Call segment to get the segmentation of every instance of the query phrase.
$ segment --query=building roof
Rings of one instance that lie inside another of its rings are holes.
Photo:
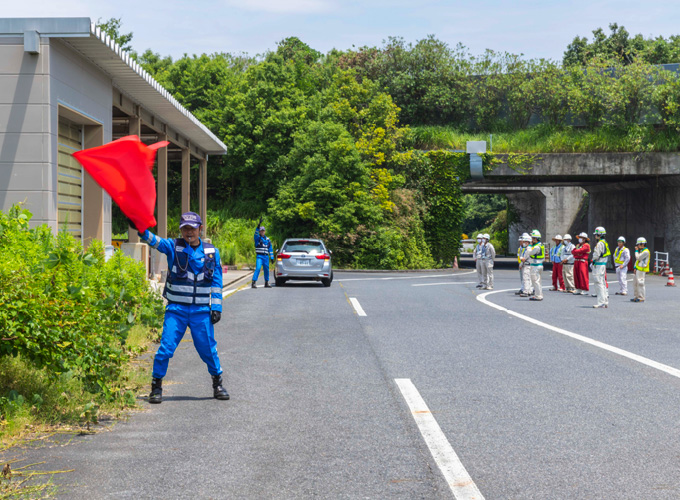
[[[111,78],[115,87],[131,99],[187,138],[194,145],[209,154],[226,154],[228,148],[216,136],[125,52],[105,33],[87,18],[0,18],[0,36],[23,36],[25,32],[37,31],[41,36],[61,39]]]

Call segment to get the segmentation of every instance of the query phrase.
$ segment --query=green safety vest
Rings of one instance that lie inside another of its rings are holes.
[[[604,244],[605,248],[605,252],[597,259],[601,259],[609,257],[611,254],[610,250],[606,241],[604,240],[599,240]],[[606,265],[606,261],[602,262],[593,262],[594,265]]]
[[[634,267],[637,270],[645,272],[649,272],[649,265],[651,258],[647,260],[647,264],[644,268],[639,266],[639,258],[636,262]],[[640,255],[646,252],[648,254],[651,256],[649,249],[645,248],[640,252],[639,253]]]
[[[606,241],[604,240],[602,240],[605,246],[605,253],[600,257],[602,258],[609,257],[611,254],[609,247]]]
[[[620,265],[624,263],[624,261],[622,257],[623,252],[626,248],[627,247],[623,247],[619,248],[617,247],[614,254],[614,259],[615,263]]]
[[[529,256],[535,261],[541,261],[536,263],[532,262],[530,266],[538,266],[542,265],[545,258],[545,249],[544,245],[540,242],[537,243],[531,246],[534,248],[538,245],[542,251],[538,254]]]

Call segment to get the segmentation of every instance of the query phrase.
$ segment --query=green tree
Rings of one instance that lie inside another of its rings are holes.
[[[120,32],[122,25],[121,18],[111,18],[106,21],[102,22],[101,17],[96,23],[99,28],[113,39],[120,47],[123,52],[130,52],[133,56],[137,55],[132,50],[131,42],[134,34],[131,32],[124,34]]]

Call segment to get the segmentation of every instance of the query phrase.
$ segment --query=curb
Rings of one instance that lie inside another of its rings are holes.
[[[239,278],[237,278],[227,282],[223,282],[223,290],[230,286],[234,285],[235,284],[240,284],[241,281],[251,280],[253,274],[254,273],[250,272]]]

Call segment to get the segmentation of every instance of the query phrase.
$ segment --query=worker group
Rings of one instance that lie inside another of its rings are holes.
[[[609,308],[609,296],[606,269],[608,261],[612,258],[616,271],[619,289],[615,295],[628,295],[627,278],[628,267],[632,257],[630,251],[626,246],[626,239],[622,236],[618,237],[616,249],[612,253],[606,240],[606,230],[602,227],[597,227],[594,232],[595,241],[592,250],[588,235],[584,232],[578,234],[576,243],[572,243],[571,234],[557,235],[552,240],[556,243],[550,248],[549,259],[552,264],[552,290],[577,295],[590,295],[589,270],[593,273],[595,294],[598,298],[594,308]],[[521,287],[515,294],[533,301],[542,301],[544,297],[541,283],[544,262],[546,258],[545,247],[541,240],[541,234],[537,229],[520,236],[517,256]],[[493,275],[493,264],[496,254],[488,234],[477,234],[477,243],[473,251],[479,282],[477,288],[492,290],[494,282]],[[650,254],[645,237],[639,237],[635,244],[634,283],[634,296],[630,301],[638,303],[645,301],[645,277],[650,265]]]

